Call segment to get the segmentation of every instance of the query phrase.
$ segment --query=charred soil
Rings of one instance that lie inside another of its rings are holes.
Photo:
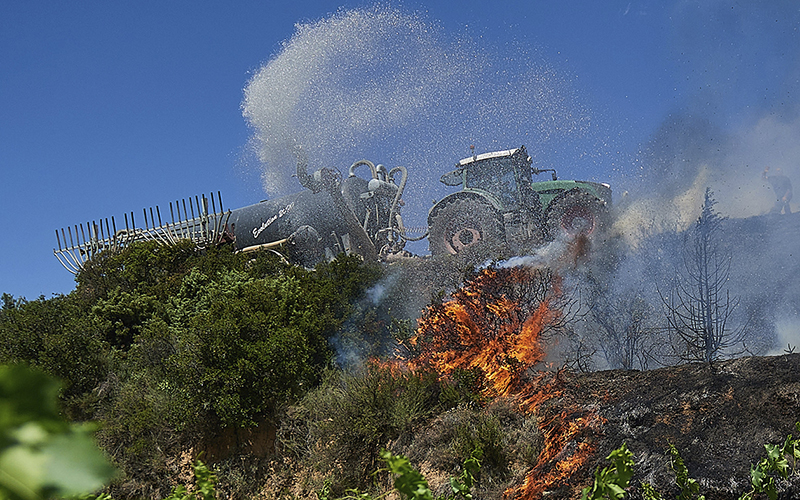
[[[580,496],[578,488],[591,484],[593,470],[608,464],[602,459],[624,442],[633,453],[636,464],[632,486],[644,481],[652,484],[668,498],[675,498],[679,494],[666,450],[670,442],[679,450],[692,477],[698,480],[707,499],[735,499],[749,489],[750,468],[764,455],[764,443],[780,444],[795,428],[795,424],[800,418],[800,353],[774,357],[746,357],[713,364],[691,364],[648,371],[606,371],[561,377],[562,396],[541,409],[545,413],[557,414],[571,408],[591,409],[605,421],[581,437],[595,444],[592,456],[571,478],[568,485],[552,492],[547,498],[575,498]],[[798,498],[800,494],[800,478],[796,474],[792,481],[782,483],[781,498]]]

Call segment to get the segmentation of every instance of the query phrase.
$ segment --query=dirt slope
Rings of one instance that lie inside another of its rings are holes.
[[[595,409],[606,421],[602,426],[588,431],[583,437],[596,445],[594,456],[572,478],[570,486],[553,491],[547,498],[579,498],[579,487],[588,485],[595,467],[606,464],[602,458],[625,441],[633,452],[636,462],[634,484],[648,480],[670,499],[678,494],[665,452],[669,441],[675,444],[685,461],[691,477],[698,479],[708,500],[735,498],[749,489],[749,470],[764,454],[764,443],[780,444],[790,432],[796,434],[795,422],[800,421],[800,353],[775,357],[750,357],[722,362],[713,366],[694,364],[648,371],[608,371],[563,377],[565,396],[544,411],[552,412],[574,405]],[[800,476],[783,485],[782,498],[800,498]]]

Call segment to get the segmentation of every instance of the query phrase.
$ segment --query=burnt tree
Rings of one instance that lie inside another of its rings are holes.
[[[723,218],[714,209],[715,201],[711,190],[707,187],[700,217],[685,235],[683,245],[683,267],[676,275],[668,295],[660,294],[666,310],[667,330],[676,341],[679,358],[684,361],[699,361],[711,363],[743,343],[747,325],[735,329],[729,326],[734,312],[738,305],[738,299],[732,297],[727,287],[731,265],[731,255],[719,242],[718,235]]]
[[[591,317],[601,328],[599,347],[609,368],[619,368],[627,370],[646,370],[650,368],[650,363],[659,359],[659,345],[662,339],[658,329],[652,326],[652,306],[640,295],[631,292],[624,294],[617,294],[597,300],[591,309]]]

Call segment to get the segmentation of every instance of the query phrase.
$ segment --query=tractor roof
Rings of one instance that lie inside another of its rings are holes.
[[[517,148],[515,149],[492,152],[472,156],[461,160],[456,166],[463,166],[475,162],[491,158],[508,157],[513,155],[522,148]]]

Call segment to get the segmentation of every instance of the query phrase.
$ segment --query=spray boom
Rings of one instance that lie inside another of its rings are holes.
[[[83,268],[86,262],[102,251],[121,248],[135,241],[155,241],[164,245],[174,245],[180,240],[190,240],[200,247],[212,246],[225,240],[227,222],[231,212],[223,209],[221,195],[218,191],[216,201],[212,192],[209,198],[204,195],[177,201],[169,203],[170,221],[163,221],[158,206],[143,210],[144,227],[137,227],[133,212],[124,215],[124,228],[117,229],[114,217],[102,219],[71,227],[56,232],[58,250],[54,249],[54,254],[61,264],[69,271],[76,274]]]

